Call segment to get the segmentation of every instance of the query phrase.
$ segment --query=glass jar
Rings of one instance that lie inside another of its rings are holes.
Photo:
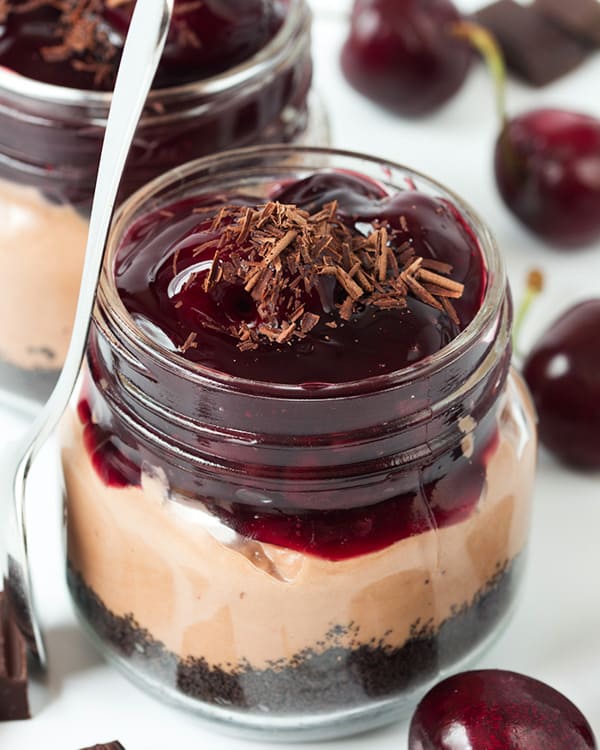
[[[41,400],[46,398],[55,383],[68,346],[87,234],[87,220],[111,93],[76,90],[35,81],[0,68],[0,331],[0,391]],[[244,63],[220,75],[191,84],[153,91],[136,135],[122,187],[123,197],[158,175],[186,161],[222,150],[257,143],[292,142],[309,135],[317,145],[327,143],[327,129],[317,103],[308,122],[308,98],[312,71],[310,51],[311,14],[305,0],[283,0],[288,7],[282,27],[264,48]]]
[[[461,200],[439,185],[403,167],[340,151],[274,147],[234,152],[186,165],[142,189],[125,204],[114,227],[80,386],[62,429],[62,455],[66,495],[68,582],[78,614],[102,652],[139,685],[165,699],[194,710],[221,727],[259,737],[305,739],[343,735],[399,719],[437,678],[476,656],[499,631],[511,611],[525,559],[536,451],[533,408],[522,381],[510,365],[511,306],[501,257],[488,230]],[[117,294],[112,271],[117,248],[126,231],[137,219],[190,195],[241,194],[268,196],[273,186],[331,168],[365,175],[394,192],[408,187],[455,202],[480,245],[489,277],[482,306],[469,326],[437,354],[391,374],[346,383],[303,386],[245,380],[193,364],[156,344],[129,316]],[[261,523],[284,527],[289,545],[261,541]],[[343,539],[343,553],[322,554],[327,538]],[[255,533],[240,533],[239,519],[251,520]]]

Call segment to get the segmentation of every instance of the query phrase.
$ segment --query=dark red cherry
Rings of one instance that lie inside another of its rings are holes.
[[[450,0],[356,0],[352,14],[350,33],[342,52],[342,66],[345,76],[352,86],[369,98],[403,115],[416,116],[425,114],[442,105],[460,88],[467,74],[473,56],[469,45],[453,36],[453,27],[462,19]]]
[[[500,670],[480,670],[457,674],[436,685],[423,699],[417,708],[411,722],[409,734],[409,750],[593,750],[597,747],[591,727],[577,707],[557,690],[533,678],[513,672]]]
[[[588,115],[556,109],[538,109],[509,120],[500,133],[495,150],[495,173],[499,190],[507,206],[527,227],[547,241],[563,248],[585,245],[600,238],[600,121]]]
[[[569,309],[544,333],[527,357],[523,370],[539,415],[539,435],[541,443],[560,459],[573,466],[600,470],[600,348],[597,343],[600,332],[600,299],[592,299],[581,303]]]
[[[203,76],[222,71],[250,57],[265,45],[273,33],[280,20],[273,0],[203,0],[197,3],[186,0],[175,0],[174,13],[161,64],[161,70],[176,76],[181,83],[181,74],[189,74],[193,70],[196,78],[199,70]],[[104,16],[109,25],[122,36],[126,34],[133,9],[133,2],[128,2],[114,7],[106,7]]]

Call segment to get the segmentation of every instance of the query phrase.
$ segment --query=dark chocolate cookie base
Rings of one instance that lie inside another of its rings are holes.
[[[273,663],[268,668],[257,670],[247,664],[211,666],[202,658],[179,658],[137,623],[132,615],[117,616],[110,612],[78,573],[69,568],[68,579],[71,592],[80,611],[100,639],[110,645],[118,655],[131,661],[131,666],[195,699],[218,706],[282,714],[314,713],[358,706],[369,700],[381,700],[412,692],[436,677],[438,673],[463,659],[490,635],[510,608],[520,574],[521,560],[513,560],[510,564],[498,565],[497,572],[471,602],[458,605],[436,631],[430,623],[414,622],[410,639],[401,648],[392,648],[379,641],[348,648],[339,644],[348,642],[347,634],[358,635],[357,627],[351,623],[332,628],[315,647],[298,653],[288,661]]]

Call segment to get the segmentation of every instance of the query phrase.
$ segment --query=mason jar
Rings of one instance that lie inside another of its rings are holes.
[[[511,307],[502,259],[486,226],[455,194],[410,169],[363,156],[330,150],[274,147],[239,151],[191,163],[156,180],[127,200],[114,224],[80,385],[61,429],[66,504],[68,583],[79,618],[103,654],[136,683],[160,698],[192,710],[222,727],[256,737],[306,739],[343,735],[399,719],[437,679],[476,657],[505,624],[513,607],[525,561],[536,450],[534,412],[523,382],[511,365]],[[126,233],[142,219],[191,196],[242,195],[270,196],[277,187],[324,170],[362,176],[392,193],[409,188],[452,202],[480,247],[487,276],[482,303],[472,322],[440,351],[398,371],[348,382],[297,384],[249,380],[190,362],[162,345],[127,312],[115,288],[115,255]]]
[[[0,391],[13,400],[15,394],[37,400],[45,399],[54,385],[66,353],[77,296],[87,232],[89,210],[111,93],[75,89],[38,82],[3,67],[0,71],[0,331]],[[188,160],[226,149],[257,143],[294,142],[308,136],[318,145],[327,142],[326,126],[318,101],[309,98],[312,69],[310,47],[311,13],[305,0],[282,0],[287,9],[282,26],[268,44],[247,61],[219,75],[193,83],[152,91],[134,140],[121,192],[124,197],[156,176]]]

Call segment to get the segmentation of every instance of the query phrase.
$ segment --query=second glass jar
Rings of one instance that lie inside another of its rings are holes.
[[[77,295],[87,232],[87,219],[111,94],[80,90],[38,82],[3,68],[0,72],[0,331],[0,392],[44,401],[55,383],[66,352]],[[249,60],[224,73],[194,83],[153,91],[136,135],[122,187],[123,198],[164,171],[190,160],[222,150],[258,143],[294,142],[309,132],[316,145],[326,143],[326,129],[318,104],[310,113],[308,103],[312,70],[310,50],[311,14],[305,0],[281,0],[286,13],[282,26],[270,42]]]

